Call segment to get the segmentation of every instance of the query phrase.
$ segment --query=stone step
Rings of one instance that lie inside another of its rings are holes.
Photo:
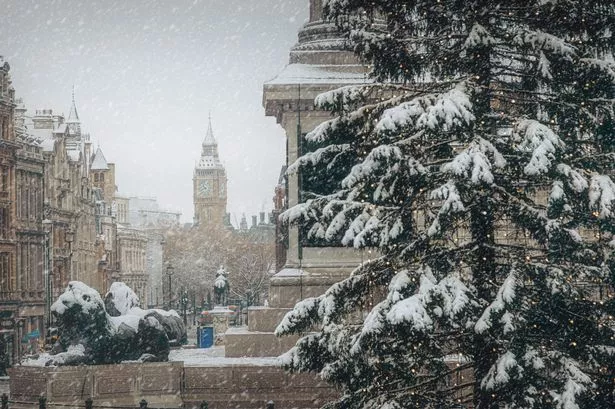
[[[225,348],[225,357],[229,358],[244,357],[276,357],[286,352],[294,346],[299,338],[298,336],[278,337],[272,332],[254,332],[239,328],[230,328],[225,334],[224,340]]]
[[[291,310],[290,308],[253,307],[248,307],[248,330],[255,332],[274,332],[277,326],[281,321],[287,312]]]

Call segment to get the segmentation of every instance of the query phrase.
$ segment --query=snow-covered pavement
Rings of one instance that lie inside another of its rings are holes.
[[[194,366],[223,366],[240,365],[263,366],[279,366],[277,357],[256,358],[252,357],[228,358],[224,357],[224,346],[215,346],[210,348],[197,348],[185,347],[176,349],[172,349],[169,355],[169,361],[183,361],[185,365]]]

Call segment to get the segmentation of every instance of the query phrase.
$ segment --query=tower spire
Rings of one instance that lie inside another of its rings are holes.
[[[67,123],[74,123],[79,122],[79,118],[76,107],[75,98],[75,88],[73,83],[72,90],[72,103],[71,107],[67,121]]]
[[[217,143],[213,134],[213,130],[211,120],[211,111],[209,111],[208,122],[208,127],[203,143],[203,145],[213,145]]]
[[[207,131],[202,143],[202,148],[201,157],[197,166],[197,167],[202,169],[207,168],[214,168],[223,169],[223,165],[220,161],[218,151],[218,145],[213,133],[213,130],[211,120],[211,114],[210,112]]]

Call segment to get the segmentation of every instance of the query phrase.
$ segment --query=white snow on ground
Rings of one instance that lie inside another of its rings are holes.
[[[169,361],[183,361],[186,366],[230,366],[234,365],[263,366],[279,366],[280,363],[277,357],[251,357],[229,358],[224,357],[224,346],[215,346],[210,348],[184,348],[171,350],[169,357]]]
[[[224,346],[215,346],[210,348],[180,348],[171,350],[169,356],[169,362],[178,362],[183,361],[186,366],[213,366],[217,367],[224,366],[279,366],[280,363],[277,357],[249,357],[227,358],[224,356],[225,352]],[[50,354],[44,353],[35,358],[26,360],[21,363],[25,366],[45,366],[45,364],[50,358]]]

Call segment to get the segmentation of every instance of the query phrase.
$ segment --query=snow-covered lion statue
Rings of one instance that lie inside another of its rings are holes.
[[[167,361],[171,342],[182,343],[186,338],[185,328],[179,316],[175,311],[151,310],[144,310],[138,307],[138,296],[124,283],[113,283],[104,301],[97,291],[79,281],[71,281],[64,293],[50,306],[57,324],[59,338],[53,350],[47,365],[109,364],[132,360],[149,361]]]

